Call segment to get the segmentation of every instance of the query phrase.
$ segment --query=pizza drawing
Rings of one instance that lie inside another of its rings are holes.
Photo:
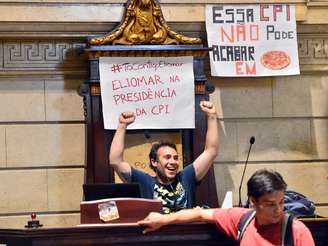
[[[280,70],[286,67],[290,64],[290,58],[286,52],[280,51],[268,51],[261,56],[261,64],[265,67],[272,70]]]

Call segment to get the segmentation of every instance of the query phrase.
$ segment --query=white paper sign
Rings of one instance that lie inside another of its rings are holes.
[[[129,129],[162,129],[185,128],[194,128],[195,124],[194,95],[193,57],[190,56],[186,57],[101,57],[99,60],[100,80],[104,125],[105,129],[117,129],[119,113],[129,111],[134,112],[136,116],[135,122],[129,126]]]
[[[208,40],[208,44],[212,49],[210,56],[211,74],[214,76],[232,76],[236,77],[249,76],[268,76],[289,75],[300,74],[299,67],[295,11],[294,5],[284,4],[260,4],[256,5],[208,5],[206,8],[206,25]]]

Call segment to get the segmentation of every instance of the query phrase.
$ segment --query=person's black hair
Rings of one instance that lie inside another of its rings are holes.
[[[268,193],[276,192],[277,191],[281,191],[285,192],[287,188],[287,185],[283,178],[278,172],[271,170],[262,169],[255,172],[248,181],[247,183],[248,191],[248,196],[251,197],[255,198],[257,200],[262,196]]]
[[[152,160],[158,161],[158,150],[159,148],[167,146],[173,148],[176,152],[177,150],[176,144],[173,143],[168,141],[161,141],[158,143],[156,143],[152,145],[149,155],[149,159],[150,163],[149,164],[151,169],[155,171],[155,169],[152,164]]]

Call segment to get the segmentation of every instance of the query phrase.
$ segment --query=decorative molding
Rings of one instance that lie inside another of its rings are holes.
[[[299,51],[299,58],[301,62],[302,60],[301,64],[328,64],[328,37],[326,38],[302,38],[298,41]]]
[[[14,41],[3,41],[1,46],[0,46],[3,59],[0,70],[45,70],[66,69],[82,67],[84,63],[80,55],[81,52],[85,46],[85,44],[80,42],[75,43],[72,41],[41,40],[20,41],[16,40]]]
[[[328,0],[308,0],[307,6],[328,6]]]
[[[328,34],[301,34],[298,39],[299,57],[300,68],[302,73],[318,73],[322,72],[326,73],[328,70]]]
[[[299,57],[300,69],[303,74],[308,73],[318,73],[322,72],[327,73],[328,69],[328,37],[323,38],[317,37],[304,37],[299,39],[298,43],[299,49]]]
[[[77,72],[87,73],[86,60],[80,55],[87,44],[75,39],[67,40],[68,39],[61,40],[57,38],[54,40],[47,39],[23,40],[0,40],[0,57],[4,58],[0,60],[0,75],[22,75],[30,73],[44,75],[44,73],[53,74],[73,74]],[[317,72],[328,71],[328,33],[323,33],[319,34],[315,33],[300,33],[298,36],[299,58],[302,72]],[[135,52],[130,52],[132,56]]]

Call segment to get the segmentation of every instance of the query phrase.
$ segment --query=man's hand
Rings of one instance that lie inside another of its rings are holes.
[[[207,116],[213,115],[216,114],[216,110],[214,104],[212,102],[208,101],[201,101],[200,104],[201,110],[207,114]]]
[[[124,112],[120,114],[119,119],[119,123],[122,124],[128,125],[134,122],[136,117],[135,118],[135,114],[132,112]]]
[[[145,227],[144,231],[143,229],[143,234],[145,234],[149,232],[154,231],[167,224],[165,221],[166,215],[161,214],[159,213],[151,212],[147,217],[142,220],[137,222],[140,226]]]

